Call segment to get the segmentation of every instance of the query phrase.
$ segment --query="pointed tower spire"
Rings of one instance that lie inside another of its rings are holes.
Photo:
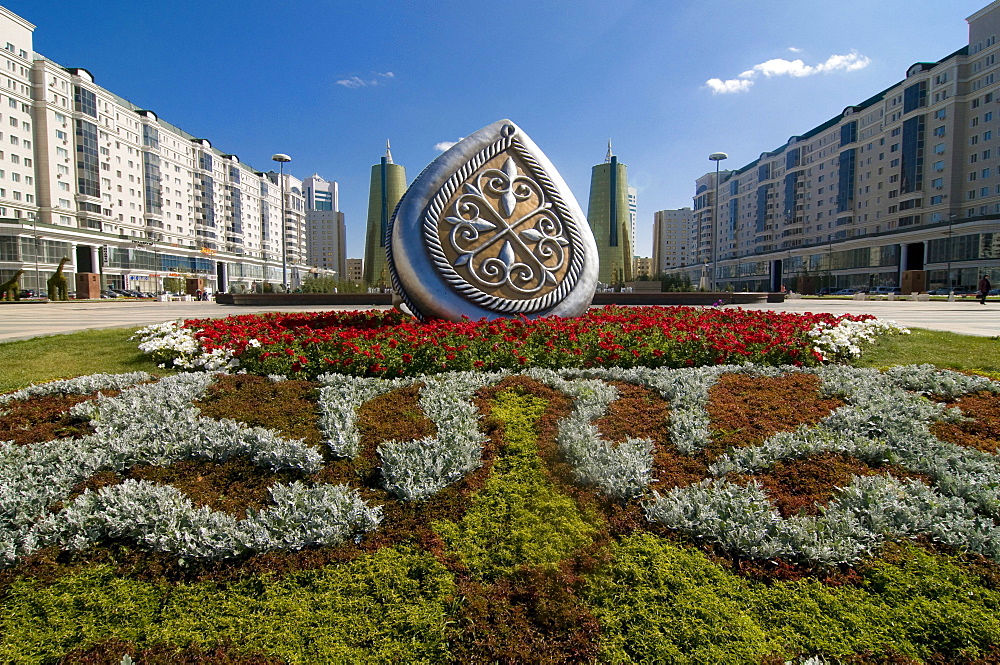
[[[609,136],[608,143],[608,149],[605,161],[605,163],[610,163],[613,157],[612,144],[611,138]]]
[[[390,143],[387,138],[386,145],[386,153],[385,155],[387,164],[392,164],[393,162],[390,147]]]

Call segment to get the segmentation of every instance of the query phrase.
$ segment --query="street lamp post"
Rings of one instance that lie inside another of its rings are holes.
[[[39,262],[39,246],[40,246],[37,228],[37,221],[35,217],[32,217],[32,221],[34,240],[35,266],[35,293],[36,297],[40,295],[41,290],[40,285]]]
[[[953,283],[951,269],[953,242],[953,224],[956,214],[950,214],[949,217],[948,238],[947,249],[947,278],[949,294],[949,299],[954,299]]]
[[[291,157],[285,154],[280,153],[272,155],[272,160],[279,163],[279,179],[281,191],[281,236],[282,258],[282,280],[284,292],[288,293],[289,289],[287,269],[287,240],[286,219],[285,186],[283,176],[283,164],[291,161]]]
[[[716,291],[717,255],[717,244],[719,201],[719,176],[720,162],[728,158],[728,154],[721,152],[717,152],[710,155],[709,159],[715,162],[716,166],[716,174],[711,236],[711,255],[712,271],[710,277],[710,291]]]

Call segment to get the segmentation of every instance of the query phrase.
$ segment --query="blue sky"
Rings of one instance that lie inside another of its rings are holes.
[[[552,160],[586,212],[591,166],[603,161],[609,136],[639,195],[637,254],[650,256],[652,219],[655,210],[691,205],[694,179],[713,168],[706,156],[720,150],[731,155],[722,167],[739,167],[902,79],[911,63],[941,59],[968,42],[966,18],[989,0],[714,0],[437,0],[426,2],[287,0],[128,2],[121,0],[5,0],[4,6],[35,24],[34,50],[64,66],[88,68],[97,83],[261,170],[272,168],[271,155],[283,151],[294,158],[287,170],[302,178],[315,172],[339,183],[348,230],[348,257],[362,257],[370,166],[383,154],[386,139],[411,180],[439,153],[437,147],[505,117],[517,122]]]

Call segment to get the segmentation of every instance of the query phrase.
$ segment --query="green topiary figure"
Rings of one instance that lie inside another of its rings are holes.
[[[7,301],[20,301],[20,288],[19,279],[24,272],[23,269],[19,269],[9,281],[0,284],[0,299]]]
[[[60,262],[57,271],[47,280],[48,296],[50,300],[64,301],[68,300],[68,292],[67,281],[63,273],[64,266],[69,260],[67,257],[63,257]]]

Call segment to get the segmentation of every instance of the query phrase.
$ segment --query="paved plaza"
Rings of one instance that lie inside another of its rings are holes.
[[[270,311],[317,311],[369,309],[385,309],[389,307],[364,307],[350,306],[336,307],[290,306],[276,308],[221,305],[214,302],[104,301],[71,301],[62,303],[15,303],[0,305],[0,342],[92,329],[137,326],[183,318],[213,318]],[[1000,301],[990,301],[984,306],[971,297],[952,302],[940,301],[913,302],[909,301],[868,301],[825,299],[794,299],[779,303],[742,305],[743,308],[789,312],[826,312],[836,314],[871,314],[882,319],[893,320],[905,326],[947,331],[978,336],[1000,335]]]

